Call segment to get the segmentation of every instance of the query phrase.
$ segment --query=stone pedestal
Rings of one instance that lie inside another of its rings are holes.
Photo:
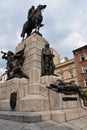
[[[4,83],[0,83],[0,110],[11,110],[10,105],[10,96],[12,92],[17,92],[17,101],[16,110],[20,109],[19,108],[19,100],[25,96],[29,95],[28,94],[29,85],[28,84],[28,80],[24,78],[20,79],[16,78],[9,80]]]
[[[18,45],[16,48],[16,52],[17,52],[23,48],[24,46],[24,44],[26,44],[25,53],[25,60],[23,65],[24,71],[29,77],[29,82],[30,84],[35,83],[40,83],[41,69],[41,52],[43,47],[44,49],[44,47],[47,42],[45,39],[38,35],[34,33],[35,34],[33,34],[25,40],[19,44]]]
[[[24,55],[25,53],[25,60],[23,65],[23,69],[24,73],[28,75],[29,79],[24,79],[26,78],[19,79],[15,78],[0,84],[0,110],[10,110],[10,106],[9,104],[10,98],[10,94],[15,91],[17,92],[17,101],[16,110],[18,111],[27,112],[32,112],[49,111],[61,110],[65,109],[76,108],[80,106],[79,98],[78,95],[74,95],[72,96],[77,97],[77,101],[71,101],[73,102],[67,101],[69,102],[64,102],[62,99],[63,96],[67,96],[66,95],[58,93],[48,89],[47,86],[56,81],[59,78],[56,76],[51,76],[53,75],[47,76],[45,76],[41,77],[41,54],[42,50],[47,43],[48,43],[45,39],[35,33],[33,34],[22,42],[17,46],[15,51],[17,52],[24,48],[25,43],[26,45],[25,50]],[[52,117],[54,117],[53,115],[52,113]],[[56,112],[51,112],[54,113]]]

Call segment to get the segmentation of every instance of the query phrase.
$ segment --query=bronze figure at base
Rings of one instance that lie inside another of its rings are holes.
[[[42,72],[41,76],[48,75],[54,75],[54,71],[55,67],[53,60],[54,55],[53,55],[51,51],[50,46],[49,44],[46,44],[44,48],[42,50],[41,63]]]
[[[11,51],[9,51],[6,53],[1,51],[1,53],[3,53],[2,59],[8,60],[7,61],[7,68],[6,66],[7,72],[6,70],[7,76],[7,80],[17,77],[18,78],[28,78],[28,76],[23,73],[22,67],[25,57],[24,56],[24,52],[25,46],[23,49],[15,54]]]

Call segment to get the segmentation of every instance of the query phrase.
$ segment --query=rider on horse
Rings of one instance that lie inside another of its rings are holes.
[[[39,32],[39,28],[43,26],[43,24],[41,24],[41,23],[43,19],[42,12],[40,11],[46,8],[46,5],[38,5],[36,9],[35,8],[34,6],[31,7],[28,12],[28,18],[27,16],[28,20],[24,23],[23,28],[21,35],[21,38],[22,36],[24,41],[25,32],[27,34],[27,38],[31,33],[34,28],[36,32]]]
[[[33,6],[29,9],[28,14],[28,21],[30,21],[34,13],[35,9],[35,7]]]

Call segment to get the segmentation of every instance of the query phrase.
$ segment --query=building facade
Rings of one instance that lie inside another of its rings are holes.
[[[79,48],[75,50],[73,50],[74,57],[75,61],[76,69],[78,84],[79,85],[82,87],[87,87],[87,45],[84,46]]]
[[[71,82],[77,84],[77,78],[76,73],[75,60],[73,59],[69,60],[66,58],[65,62],[61,63],[56,65],[55,74],[57,74],[59,79],[63,80],[65,82]]]
[[[53,60],[55,65],[56,65],[60,63],[60,58],[61,60],[60,56],[57,51],[53,48],[51,48],[51,50],[54,55],[54,56]]]

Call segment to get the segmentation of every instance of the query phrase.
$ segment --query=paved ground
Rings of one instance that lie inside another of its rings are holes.
[[[68,122],[66,123],[59,124],[51,120],[47,121],[32,123],[28,123],[18,122],[7,120],[0,119],[0,130],[87,130],[87,117],[83,117],[83,118],[76,119]]]

